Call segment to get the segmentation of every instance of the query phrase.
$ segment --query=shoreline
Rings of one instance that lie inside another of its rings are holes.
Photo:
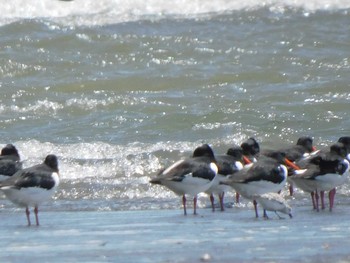
[[[224,212],[213,212],[209,209],[201,209],[196,216],[191,214],[184,216],[181,210],[146,210],[124,211],[82,211],[60,212],[42,210],[40,214],[41,226],[35,226],[27,227],[24,212],[1,212],[2,223],[1,232],[1,247],[0,258],[1,262],[18,262],[26,258],[26,262],[72,262],[77,260],[87,262],[294,262],[298,261],[309,262],[345,262],[350,261],[349,242],[350,229],[348,219],[350,214],[346,206],[342,205],[331,213],[327,211],[315,212],[306,207],[295,208],[293,219],[280,219],[273,213],[269,213],[270,219],[255,218],[252,209],[231,208]]]

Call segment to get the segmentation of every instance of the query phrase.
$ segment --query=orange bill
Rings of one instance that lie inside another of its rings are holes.
[[[253,162],[250,160],[249,159],[249,158],[243,155],[243,159],[245,164],[249,164]]]
[[[286,158],[285,159],[285,164],[292,168],[296,170],[300,170],[301,168],[293,162],[289,160]]]

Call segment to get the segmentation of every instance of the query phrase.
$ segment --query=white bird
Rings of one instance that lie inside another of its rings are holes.
[[[59,184],[59,178],[58,161],[56,155],[48,155],[42,164],[36,165],[19,171],[8,179],[0,183],[0,188],[9,200],[18,205],[25,208],[28,224],[29,227],[31,224],[29,206],[33,206],[36,220],[36,225],[39,225],[38,210],[38,206],[43,202],[51,198]]]
[[[263,207],[264,211],[264,218],[268,219],[268,217],[266,211],[272,211],[276,213],[280,219],[282,218],[277,212],[285,213],[285,214],[289,215],[290,218],[292,218],[292,210],[290,206],[287,202],[280,194],[276,193],[267,193],[256,197],[256,201]]]

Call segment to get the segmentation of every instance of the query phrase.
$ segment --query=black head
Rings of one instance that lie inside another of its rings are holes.
[[[340,156],[343,158],[345,158],[347,154],[347,150],[343,143],[338,142],[330,146],[330,152]]]
[[[203,145],[196,148],[193,153],[193,157],[208,157],[212,159],[214,159],[214,153],[211,147],[207,144],[203,144]]]
[[[347,149],[347,150],[350,154],[350,136],[343,136],[345,137],[340,137],[338,141],[339,142],[343,144]]]
[[[58,172],[58,160],[56,156],[57,155],[49,154],[51,155],[47,155],[45,159],[44,163],[55,171]]]
[[[257,155],[260,151],[260,147],[258,143],[255,139],[251,137],[252,138],[250,138],[241,144],[241,147],[243,151],[244,156],[245,155]]]
[[[236,160],[241,160],[243,157],[243,151],[241,147],[239,146],[235,146],[230,148],[227,150],[227,155],[233,156]]]
[[[301,146],[305,148],[306,152],[310,153],[314,150],[313,143],[313,139],[311,137],[307,136],[304,136],[299,138],[296,145],[297,145]]]
[[[278,151],[269,151],[265,153],[265,156],[269,157],[275,160],[279,163],[284,164],[285,162],[286,154],[284,152]]]
[[[1,152],[1,156],[9,155],[13,155],[19,157],[19,156],[18,152],[16,148],[13,144],[8,144],[3,148],[2,148]]]

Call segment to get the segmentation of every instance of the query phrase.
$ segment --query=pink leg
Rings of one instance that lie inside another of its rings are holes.
[[[294,192],[294,188],[292,183],[290,183],[289,186],[289,190],[290,196],[293,196]]]
[[[183,195],[182,200],[183,201],[184,215],[187,215],[186,206],[186,197],[187,196]]]
[[[330,205],[329,210],[332,211],[334,203],[335,196],[336,192],[336,188],[335,188],[330,191],[329,192],[329,203]]]
[[[27,219],[28,225],[29,227],[31,225],[30,218],[30,212],[28,208],[27,206],[25,211]]]
[[[316,209],[315,192],[311,192],[311,196],[313,207],[313,209]]]
[[[253,200],[254,207],[256,216],[256,218],[260,217],[258,215],[257,204],[256,200]]]
[[[38,208],[39,207],[35,206],[34,210],[36,221],[36,225],[39,226],[39,221],[38,214],[39,210],[38,212]]]
[[[263,211],[263,216],[265,219],[269,219],[267,213],[265,209]]]
[[[195,216],[197,214],[196,210],[197,204],[197,195],[195,195],[193,200],[194,206],[194,212],[193,212]]]
[[[317,189],[315,192],[315,197],[316,203],[315,201],[316,207],[316,211],[319,212],[319,195]]]
[[[214,198],[213,194],[210,194],[210,199],[212,207],[212,210],[214,213],[215,209]]]
[[[239,204],[240,200],[238,199],[240,199],[240,195],[237,191],[236,193],[236,204]]]
[[[220,202],[221,211],[224,211],[225,210],[224,205],[224,194],[226,193],[222,192],[223,193],[219,194],[219,198]]]
[[[324,210],[325,209],[324,196],[324,191],[320,191],[321,205],[321,209]]]

